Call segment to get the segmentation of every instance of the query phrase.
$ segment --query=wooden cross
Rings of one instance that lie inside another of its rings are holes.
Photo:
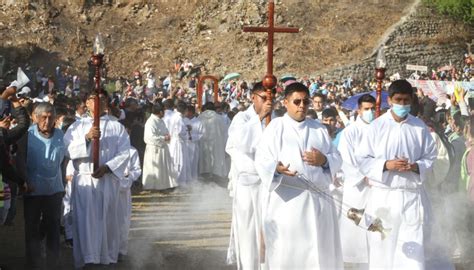
[[[266,90],[266,95],[267,100],[272,100],[272,89],[276,86],[277,82],[276,78],[273,74],[273,51],[274,33],[299,33],[299,28],[281,27],[274,27],[274,0],[269,0],[268,5],[268,26],[264,27],[243,27],[243,32],[264,32],[268,34],[268,39],[267,44],[268,48],[267,53],[267,71],[265,76],[262,82]],[[271,115],[266,116],[266,125],[268,125],[271,119]]]

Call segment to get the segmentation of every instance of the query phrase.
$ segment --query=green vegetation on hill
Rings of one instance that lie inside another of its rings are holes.
[[[436,7],[436,9],[442,13],[447,14],[471,24],[474,24],[474,0],[423,0],[427,3]]]

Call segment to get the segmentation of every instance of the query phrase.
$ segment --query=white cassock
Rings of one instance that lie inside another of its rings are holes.
[[[370,124],[357,151],[356,155],[361,172],[368,177],[371,188],[367,201],[366,213],[370,215],[381,219],[385,228],[392,229],[386,238],[382,241],[380,234],[375,232],[368,232],[369,246],[369,269],[425,269],[424,245],[426,236],[430,234],[427,229],[431,222],[431,209],[429,200],[425,191],[423,182],[431,169],[437,154],[436,146],[428,129],[423,121],[410,115],[401,124],[395,121],[390,110]],[[397,158],[407,158],[409,162],[418,164],[420,174],[409,172],[384,171],[384,162]]]
[[[93,118],[84,118],[73,123],[68,129],[64,137],[68,155],[73,163],[75,173],[72,182],[72,189],[71,202],[73,210],[73,250],[75,265],[78,268],[88,263],[99,264],[108,264],[117,262],[119,250],[119,228],[117,210],[120,184],[120,180],[124,177],[124,173],[129,160],[130,139],[123,125],[116,121],[112,121],[107,115],[100,117],[100,128],[101,132],[99,158],[100,165],[107,165],[112,173],[105,174],[101,179],[92,178],[93,169],[92,156],[92,143],[87,143],[85,136],[93,125]]]
[[[65,233],[65,238],[68,240],[73,238],[73,229],[72,231],[73,217],[71,203],[71,199],[72,185],[71,181],[66,181],[65,190],[65,194],[63,198],[63,217]],[[74,169],[72,161],[69,161],[66,167],[66,177],[69,176],[73,176],[74,174]]]
[[[131,216],[132,206],[131,191],[131,187],[134,181],[138,179],[142,172],[139,158],[137,150],[133,147],[130,147],[130,157],[128,165],[125,172],[124,178],[121,179],[120,184],[119,203],[118,210],[118,214],[120,229],[120,246],[119,253],[123,255],[127,255],[128,247],[128,237],[129,233]]]
[[[199,142],[203,136],[204,130],[201,121],[196,117],[191,118],[193,119],[184,118],[185,125],[191,126],[191,139],[186,141],[186,145],[187,153],[190,159],[190,170],[189,175],[191,181],[196,181],[198,178],[198,172],[199,150]]]
[[[157,190],[162,190],[172,188],[178,186],[176,179],[176,172],[174,171],[173,162],[170,155],[167,142],[165,140],[165,136],[170,134],[163,120],[152,113],[145,124],[144,135],[144,142],[146,143],[146,147],[144,156],[143,173],[143,185],[144,189]]]
[[[346,127],[342,132],[339,143],[338,148],[343,161],[342,170],[344,175],[343,196],[342,200],[343,210],[340,220],[340,226],[341,242],[344,262],[353,263],[368,263],[368,257],[367,234],[366,230],[358,226],[351,220],[347,216],[347,211],[349,207],[360,209],[365,209],[369,189],[364,180],[364,176],[360,171],[357,165],[357,161],[355,155],[359,148],[364,133],[370,125],[366,123],[359,117],[354,123]]]
[[[179,185],[187,185],[191,178],[189,174],[190,172],[190,158],[188,155],[186,147],[186,142],[189,138],[190,135],[185,124],[181,113],[175,112],[170,120],[170,125],[169,130],[171,138],[170,137],[169,147],[170,155],[173,161],[174,170],[176,173],[176,180]]]
[[[199,115],[199,119],[203,125],[204,133],[199,143],[199,174],[207,173],[216,175],[220,177],[227,177],[229,169],[226,159],[225,147],[227,139],[227,127],[223,121],[222,116],[211,110],[206,110]]]
[[[340,155],[334,147],[325,127],[316,121],[308,119],[298,123],[285,113],[284,117],[275,118],[265,129],[256,151],[255,166],[263,185],[262,189],[270,192],[262,207],[264,235],[266,251],[266,268],[271,269],[342,269],[343,265],[338,224],[335,205],[331,195],[329,195],[329,187],[332,182],[332,175],[340,169],[342,162]],[[302,160],[302,153],[315,147],[327,157],[328,168],[307,165]],[[279,161],[286,165],[290,164],[289,169],[305,176],[291,177],[276,174],[276,166]],[[311,184],[324,192],[317,192],[300,178],[306,178]]]
[[[255,151],[263,132],[263,125],[252,104],[246,111],[238,113],[234,118],[229,129],[229,136],[226,146],[226,152],[230,155],[232,162],[233,187],[234,191],[233,198],[232,216],[231,241],[228,255],[229,259],[234,252],[237,265],[237,269],[260,269],[260,260],[259,255],[261,222],[260,179],[254,165]]]
[[[176,112],[172,110],[165,110],[164,113],[163,119],[162,119],[164,122],[168,130],[170,130],[170,126],[171,120],[173,117],[173,116]]]

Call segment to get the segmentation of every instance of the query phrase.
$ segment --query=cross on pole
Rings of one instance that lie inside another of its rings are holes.
[[[276,78],[273,74],[273,51],[274,33],[298,33],[300,29],[292,27],[274,27],[274,0],[269,0],[268,5],[268,26],[264,27],[255,27],[251,26],[243,27],[243,32],[263,32],[268,34],[268,38],[267,45],[268,48],[267,53],[267,71],[262,83],[266,90],[267,100],[272,100],[272,89],[276,86],[277,82]],[[266,116],[266,125],[268,125],[271,119],[271,115]]]

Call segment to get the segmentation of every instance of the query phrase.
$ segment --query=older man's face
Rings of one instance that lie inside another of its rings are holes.
[[[37,126],[38,126],[38,130],[43,133],[50,133],[55,123],[55,118],[53,113],[51,112],[44,112],[41,114],[36,116]]]

